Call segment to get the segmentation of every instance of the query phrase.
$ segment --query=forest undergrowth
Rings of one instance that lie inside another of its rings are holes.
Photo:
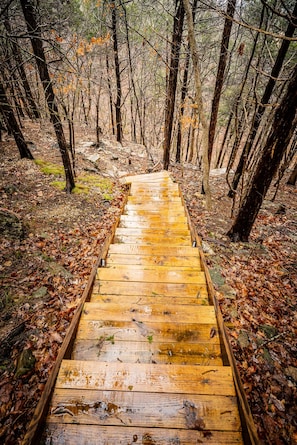
[[[23,238],[0,236],[0,339],[2,347],[0,357],[0,441],[7,445],[20,443],[42,391],[76,307],[86,285],[99,248],[120,212],[126,192],[116,179],[116,172],[142,173],[147,169],[143,147],[126,143],[123,148],[116,143],[102,144],[96,163],[87,160],[80,154],[77,158],[78,187],[75,194],[67,195],[61,188],[61,171],[52,166],[61,162],[51,134],[42,134],[33,127],[27,126],[26,137],[34,143],[32,151],[39,163],[27,160],[20,160],[13,142],[8,136],[0,145],[0,209],[7,209],[19,217],[25,232]],[[264,444],[297,444],[296,388],[297,382],[296,253],[297,227],[296,189],[282,183],[274,202],[266,199],[257,220],[249,243],[231,243],[225,234],[231,223],[230,217],[232,202],[225,196],[228,192],[224,175],[212,176],[210,181],[213,197],[213,210],[207,211],[203,205],[203,197],[200,193],[201,173],[196,166],[186,165],[182,167],[173,165],[170,169],[174,177],[181,185],[191,218],[202,240],[204,250],[227,327],[239,370],[260,437]],[[89,140],[90,134],[80,134],[80,139]]]

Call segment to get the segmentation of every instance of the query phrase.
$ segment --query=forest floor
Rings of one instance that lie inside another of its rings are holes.
[[[20,443],[32,415],[75,309],[81,297],[100,247],[121,210],[127,190],[119,184],[118,177],[128,173],[146,172],[148,167],[147,156],[144,147],[126,142],[122,145],[103,137],[99,149],[91,145],[95,137],[87,129],[81,130],[77,138],[77,163],[78,187],[75,194],[66,195],[61,186],[61,165],[59,152],[51,132],[35,124],[27,123],[25,133],[37,163],[20,159],[12,139],[6,135],[0,145],[0,210],[7,209],[19,217],[24,236],[0,236],[0,429],[0,441],[7,445]],[[181,185],[191,218],[203,242],[203,247],[229,334],[238,367],[260,437],[264,444],[297,444],[297,339],[296,297],[297,269],[297,221],[296,188],[287,186],[282,182],[275,200],[265,200],[251,236],[250,243],[232,243],[225,235],[232,222],[231,215],[232,201],[226,197],[227,187],[224,174],[212,174],[210,180],[214,205],[210,212],[205,209],[200,191],[202,174],[197,167],[189,164],[182,166],[171,166],[172,175]],[[153,153],[156,162],[161,154]]]

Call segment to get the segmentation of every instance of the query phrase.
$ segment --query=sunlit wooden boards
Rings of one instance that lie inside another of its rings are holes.
[[[90,303],[84,305],[72,352],[72,359],[63,361],[56,384],[47,422],[45,444],[132,444],[158,445],[201,444],[224,445],[242,444],[241,427],[231,369],[222,365],[220,340],[214,308],[209,305],[206,281],[197,250],[192,247],[189,226],[177,184],[173,183],[167,171],[159,173],[129,177],[130,195],[106,257],[104,267],[99,267]]]

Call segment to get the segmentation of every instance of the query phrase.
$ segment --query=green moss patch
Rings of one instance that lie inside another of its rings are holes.
[[[45,161],[41,159],[36,159],[34,162],[38,165],[43,173],[49,175],[60,176],[64,176],[64,171],[63,166],[59,165],[49,162]]]

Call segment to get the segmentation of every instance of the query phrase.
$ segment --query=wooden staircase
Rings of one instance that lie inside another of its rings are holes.
[[[193,247],[185,209],[177,186],[166,172],[131,177],[130,195],[105,261],[104,267],[99,268],[90,301],[85,304],[78,328],[71,359],[62,361],[48,415],[43,443],[54,444],[158,445],[200,444],[219,445],[243,444],[241,424],[231,368],[223,365],[215,309],[209,302],[205,274],[201,269],[198,249]]]

